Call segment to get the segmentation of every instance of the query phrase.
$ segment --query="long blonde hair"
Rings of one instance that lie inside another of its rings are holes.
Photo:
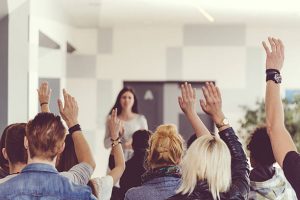
[[[146,165],[148,168],[152,168],[158,165],[177,165],[182,159],[185,150],[184,141],[180,134],[179,134],[175,125],[171,124],[166,124],[168,125],[160,125],[152,135],[150,138],[149,143],[149,147],[147,151],[147,154]]]
[[[198,181],[207,181],[209,188],[214,200],[220,199],[220,193],[228,191],[230,187],[231,183],[231,155],[229,150],[227,146],[219,137],[219,135],[204,135],[195,140],[187,151],[187,152],[182,162],[182,183],[180,187],[177,192],[183,194],[192,193],[195,188]]]

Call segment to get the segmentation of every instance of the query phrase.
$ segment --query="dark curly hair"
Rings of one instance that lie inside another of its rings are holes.
[[[256,129],[252,134],[250,138],[248,143],[247,148],[250,152],[250,157],[252,157],[255,161],[257,163],[264,166],[269,166],[275,163],[276,161],[273,153],[271,144],[270,139],[267,133],[267,130],[265,126],[257,128]]]

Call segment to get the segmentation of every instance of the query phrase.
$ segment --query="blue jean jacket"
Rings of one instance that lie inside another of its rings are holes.
[[[25,167],[19,175],[11,179],[0,185],[0,199],[3,200],[97,200],[91,193],[89,186],[84,186],[76,185],[66,178],[60,175],[56,169],[52,166],[47,164],[36,163],[34,164],[30,164]]]

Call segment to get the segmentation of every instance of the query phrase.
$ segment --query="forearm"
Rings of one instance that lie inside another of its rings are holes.
[[[74,146],[77,158],[79,163],[84,162],[88,164],[94,169],[95,169],[96,165],[90,148],[88,143],[85,138],[82,132],[83,131],[75,131],[72,135],[73,143],[74,141]]]
[[[241,144],[238,140],[238,138],[235,133],[233,129],[231,127],[219,132],[221,139],[225,142],[228,147],[230,151],[231,157],[231,161],[232,181],[232,185],[234,185],[241,189],[239,191],[245,198],[248,196],[250,180],[249,179],[249,166],[247,160],[247,158],[245,154]]]
[[[199,117],[196,112],[192,112],[194,113],[190,113],[186,114],[186,116],[188,120],[191,124],[194,130],[196,135],[198,136],[196,137],[199,137],[206,134],[210,134],[209,130],[207,128]]]
[[[272,81],[268,81],[266,88],[266,121],[268,132],[271,142],[274,155],[277,162],[282,166],[285,155],[290,151],[297,151],[297,150],[289,132],[287,130],[284,123],[284,111],[282,101],[280,95],[280,85],[275,83]]]
[[[115,145],[117,146],[112,147],[112,151],[114,156],[115,165],[115,169],[114,167],[109,174],[109,175],[113,177],[114,183],[115,184],[121,177],[125,169],[125,163],[124,154],[122,149],[122,145],[121,144]]]
[[[282,102],[280,94],[280,85],[273,82],[273,81],[269,81],[267,82],[266,91],[266,95],[265,99],[266,103],[266,116],[267,124],[268,128],[273,129],[276,127],[277,128],[283,128],[285,127],[284,122],[284,111]]]
[[[50,113],[50,109],[48,104],[44,104],[42,105],[41,106],[41,112],[44,113]]]

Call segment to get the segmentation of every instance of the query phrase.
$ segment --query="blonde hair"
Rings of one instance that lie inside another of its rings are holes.
[[[231,155],[229,150],[227,146],[219,137],[219,135],[204,135],[195,140],[187,151],[182,163],[182,183],[180,187],[177,192],[184,194],[188,193],[191,194],[195,188],[198,181],[207,181],[209,188],[214,200],[220,199],[220,192],[226,192],[229,190],[231,183]]]
[[[160,125],[152,135],[149,140],[149,147],[147,151],[147,155],[146,164],[147,168],[153,168],[153,166],[160,165],[178,165],[181,160],[183,156],[185,150],[184,141],[180,134],[179,134],[175,125],[171,124],[166,124],[168,125]]]

